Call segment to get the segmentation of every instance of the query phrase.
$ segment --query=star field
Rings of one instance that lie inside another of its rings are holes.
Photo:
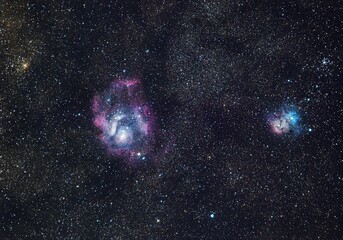
[[[16,0],[0,2],[0,239],[224,239],[343,239],[343,175],[342,132],[343,8],[341,1],[318,1],[302,0],[280,1],[213,0],[185,1],[172,0],[102,1],[41,1]]]

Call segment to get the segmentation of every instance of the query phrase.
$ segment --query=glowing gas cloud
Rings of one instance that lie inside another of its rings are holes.
[[[99,137],[106,146],[110,154],[121,156],[131,159],[145,159],[150,152],[154,137],[155,118],[147,103],[144,101],[141,83],[140,79],[129,79],[127,80],[119,80],[113,81],[110,85],[110,87],[101,94],[97,95],[93,98],[92,109],[94,116],[94,124],[100,131]]]

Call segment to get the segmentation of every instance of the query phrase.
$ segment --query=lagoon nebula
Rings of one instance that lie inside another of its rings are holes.
[[[143,95],[140,80],[134,79],[122,80],[113,81],[108,89],[101,94],[94,97],[92,107],[94,115],[94,124],[101,132],[99,137],[106,146],[109,153],[115,155],[122,156],[129,159],[145,159],[145,155],[149,154],[150,145],[153,141],[153,135],[154,117],[150,109],[143,99]]]

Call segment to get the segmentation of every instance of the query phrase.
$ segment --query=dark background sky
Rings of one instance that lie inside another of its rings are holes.
[[[258,1],[224,0],[178,1],[174,0],[108,1],[0,1],[0,239],[342,239],[342,183],[342,49],[343,3],[339,1]],[[120,78],[141,78],[146,101],[151,105],[157,119],[159,139],[152,148],[161,150],[148,161],[129,164],[122,158],[108,154],[98,137],[99,131],[92,123],[91,103],[93,96],[104,91],[111,82]],[[301,119],[302,133],[275,137],[268,127],[266,115],[286,105],[295,106]]]

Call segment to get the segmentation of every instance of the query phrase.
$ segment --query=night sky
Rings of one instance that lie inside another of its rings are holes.
[[[249,0],[136,0],[98,1],[50,0],[0,0],[0,239],[144,239],[153,240],[224,239],[343,239],[343,156],[342,152],[343,2],[330,0]]]

